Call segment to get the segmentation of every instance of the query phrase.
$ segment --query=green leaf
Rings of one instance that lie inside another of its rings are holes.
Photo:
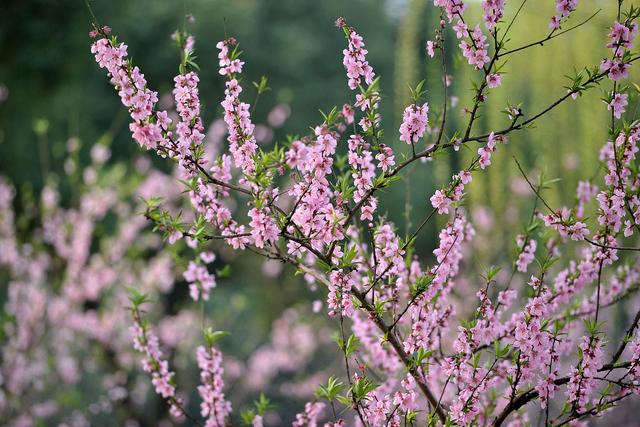
[[[231,275],[231,267],[230,265],[226,265],[221,269],[217,269],[216,272],[216,277],[221,279],[230,277]]]
[[[264,393],[261,393],[260,396],[259,400],[255,401],[253,401],[257,411],[260,416],[263,416],[267,410],[276,408],[274,407],[276,406],[271,403],[270,399],[268,399]]]
[[[209,347],[213,346],[215,342],[226,336],[230,336],[230,333],[225,331],[215,331],[210,327],[209,327],[204,330],[204,337],[205,341]]]
[[[353,385],[351,388],[352,394],[356,401],[360,401],[364,399],[368,394],[370,392],[376,389],[378,386],[366,377],[360,377]]]
[[[333,376],[331,376],[328,381],[326,386],[322,385],[318,386],[315,392],[316,397],[319,398],[328,400],[330,402],[334,400],[345,388],[344,384]]]
[[[129,299],[134,307],[136,308],[145,303],[149,301],[147,295],[134,288],[128,288],[129,295]]]
[[[253,409],[249,409],[241,412],[241,419],[243,424],[246,425],[252,425],[254,419],[256,415],[255,411]]]
[[[349,356],[358,350],[359,345],[360,343],[358,338],[353,334],[351,334],[347,340],[347,342],[344,348],[345,356]]]
[[[261,78],[260,83],[255,82],[252,82],[254,86],[257,90],[257,94],[260,95],[265,92],[269,91],[272,89],[268,86],[267,85],[268,79],[264,74]]]

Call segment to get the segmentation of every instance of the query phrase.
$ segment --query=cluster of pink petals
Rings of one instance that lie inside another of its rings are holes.
[[[620,119],[622,115],[625,111],[628,104],[628,95],[621,93],[614,93],[611,101],[607,104],[607,108],[609,111],[613,110],[613,114],[616,119]]]
[[[198,178],[196,185],[194,190],[190,190],[189,195],[191,202],[197,213],[203,217],[207,222],[218,228],[223,236],[230,236],[225,240],[232,248],[241,250],[245,249],[250,242],[244,225],[239,225],[232,217],[231,211],[220,199],[220,195],[227,195],[224,191],[221,192],[220,187],[209,184]],[[213,175],[224,183],[228,182],[231,178],[230,171],[230,158],[224,154],[219,161],[212,169]]]
[[[275,221],[271,215],[271,212],[269,208],[252,208],[249,212],[251,231],[251,235],[257,248],[263,248],[267,242],[275,242],[279,235],[279,229]]]
[[[571,373],[567,389],[568,402],[574,406],[577,411],[583,411],[590,400],[592,394],[596,387],[597,383],[594,378],[597,374],[598,370],[602,365],[604,353],[602,349],[602,342],[600,338],[594,337],[583,336],[579,345],[582,353],[582,358],[579,368],[574,368]]]
[[[179,75],[174,78],[175,85],[173,92],[177,111],[180,117],[180,122],[177,123],[175,131],[177,138],[178,151],[184,156],[188,155],[195,146],[201,145],[204,137],[202,121],[200,115],[200,103],[198,89],[199,78],[195,72],[190,72],[184,75]]]
[[[309,402],[305,404],[305,408],[304,412],[296,414],[296,420],[292,423],[292,427],[317,427],[318,419],[322,414],[325,408],[325,404],[321,402]]]
[[[392,148],[384,144],[380,144],[378,154],[376,154],[375,158],[378,162],[378,167],[384,172],[386,172],[392,167],[396,164],[394,154]]]
[[[375,229],[374,236],[374,249],[376,256],[377,265],[375,273],[377,277],[403,276],[405,270],[404,257],[405,251],[401,249],[399,240],[396,234],[390,224],[382,224]]]
[[[375,74],[365,57],[368,52],[364,47],[363,38],[352,29],[350,27],[348,37],[348,47],[343,50],[343,64],[347,73],[348,81],[348,85],[350,89],[354,90],[361,84],[363,79],[366,84],[372,84]]]
[[[436,49],[438,48],[438,43],[431,40],[428,40],[426,43],[426,49],[427,53],[430,58],[434,58]]]
[[[436,257],[437,265],[433,266],[424,274],[418,276],[432,276],[432,281],[428,288],[419,296],[411,306],[408,312],[411,322],[411,332],[403,342],[405,352],[412,353],[421,347],[427,350],[438,348],[440,341],[438,332],[447,327],[449,319],[452,313],[452,308],[446,301],[451,288],[454,284],[452,279],[457,275],[463,255],[462,250],[465,240],[470,240],[474,234],[474,230],[468,222],[462,212],[457,212],[452,219],[439,233],[439,245],[433,252]],[[434,297],[438,297],[436,305],[430,302]]]
[[[312,248],[321,249],[326,245],[343,238],[343,234],[339,222],[344,218],[344,214],[339,206],[334,205],[332,199],[334,195],[327,177],[331,174],[337,145],[337,132],[330,130],[325,124],[314,128],[315,139],[307,145],[302,141],[294,141],[286,154],[287,163],[293,168],[301,172],[302,177],[288,193],[298,200],[297,206],[291,215],[291,222],[288,226],[286,231],[292,233],[298,228],[304,235],[309,237]],[[307,251],[300,243],[290,240],[288,244],[289,255],[299,256]]]
[[[428,125],[428,115],[429,107],[426,102],[421,106],[413,104],[405,108],[403,115],[403,120],[399,130],[400,130],[400,140],[405,142],[408,144],[412,144],[418,141],[423,136]]]
[[[343,119],[345,124],[348,125],[352,124],[354,121],[355,115],[355,111],[353,107],[349,104],[344,104],[341,110],[340,114]]]
[[[493,341],[502,332],[490,300],[485,289],[481,288],[476,294],[480,301],[480,305],[476,311],[476,324],[473,328],[461,326],[458,327],[458,335],[453,343],[453,347],[457,354],[456,357],[448,357],[443,363],[443,371],[459,389],[450,408],[450,416],[460,425],[471,425],[474,419],[478,417],[482,419],[482,410],[487,401],[486,392],[489,388],[493,387],[500,381],[499,376],[482,366],[476,366],[472,363],[473,351],[481,344]],[[506,364],[501,369],[507,368]]]
[[[484,169],[491,164],[491,159],[492,153],[497,149],[497,143],[507,143],[506,137],[502,135],[497,135],[493,132],[491,132],[488,138],[487,143],[484,147],[481,147],[478,151],[479,158],[478,163],[481,169]]]
[[[183,274],[184,279],[189,283],[189,294],[194,301],[198,301],[200,299],[207,301],[209,298],[210,290],[216,287],[216,283],[215,276],[208,271],[206,266],[200,265],[193,261],[190,261],[187,269]]]
[[[517,271],[522,272],[526,272],[529,265],[535,258],[535,253],[537,246],[537,241],[533,239],[525,239],[525,236],[519,235],[516,240],[518,248],[520,249],[520,253],[516,261]]]
[[[550,20],[549,25],[549,29],[556,30],[560,28],[562,21],[568,19],[571,13],[576,9],[578,4],[578,0],[556,0],[556,7],[557,15],[553,16]]]
[[[324,123],[314,128],[313,135],[294,140],[285,152],[285,162],[292,171],[292,185],[283,193],[294,200],[291,214],[278,223],[274,202],[278,189],[260,188],[254,180],[256,143],[248,105],[238,100],[242,89],[235,77],[244,65],[230,52],[235,40],[219,42],[220,73],[227,76],[224,107],[232,158],[223,154],[209,170],[216,181],[196,180],[190,196],[198,214],[217,227],[234,248],[241,249],[250,244],[264,249],[282,237],[287,243],[287,252],[303,267],[310,266],[329,249],[330,262],[341,258],[348,249],[357,251],[352,264],[328,272],[328,315],[352,318],[352,329],[362,345],[356,358],[384,374],[381,383],[359,405],[364,421],[371,425],[400,425],[403,412],[420,408],[415,381],[443,385],[445,379],[455,391],[442,391],[451,419],[460,425],[491,423],[486,410],[501,405],[491,394],[514,383],[513,392],[535,389],[544,408],[557,390],[561,356],[575,348],[575,339],[563,333],[576,326],[570,319],[559,334],[551,333],[553,316],[563,316],[572,297],[591,292],[603,266],[614,264],[618,236],[630,236],[640,221],[638,190],[640,183],[633,162],[637,153],[638,126],[605,145],[600,156],[607,168],[605,178],[606,188],[600,192],[588,182],[579,184],[577,209],[564,208],[543,217],[544,222],[562,237],[582,241],[591,233],[583,219],[585,207],[596,195],[598,230],[593,230],[595,245],[588,246],[551,278],[532,276],[524,310],[509,308],[519,296],[514,289],[491,291],[487,289],[473,289],[480,303],[472,322],[459,327],[454,342],[440,342],[450,331],[449,320],[466,309],[456,304],[451,293],[465,292],[463,280],[455,280],[462,265],[465,244],[475,233],[460,204],[473,170],[489,166],[498,143],[506,143],[506,136],[491,133],[472,166],[458,173],[446,189],[437,190],[430,200],[437,213],[453,215],[440,232],[435,264],[423,272],[417,260],[410,261],[390,222],[372,226],[378,199],[371,196],[377,167],[385,174],[396,164],[392,148],[370,142],[355,131],[348,139],[347,161],[355,189],[353,197],[363,221],[368,221],[372,232],[371,251],[355,226],[345,226],[358,213],[330,181],[339,140],[347,125],[355,122],[354,107],[345,104],[340,114],[345,123]],[[207,425],[222,427],[231,409],[223,394],[221,355],[214,348],[198,348],[198,361],[201,373],[202,416],[209,417]],[[602,342],[595,336],[581,338],[581,361],[571,373],[566,396],[578,411],[586,409],[596,386],[595,374],[602,366]],[[182,121],[176,127],[179,147],[199,145],[201,128],[196,74],[176,77],[175,98]],[[481,70],[488,61],[486,37],[478,24],[470,34],[461,16],[466,5],[461,1],[434,0],[435,5],[443,7],[458,36],[464,55],[470,64]],[[243,185],[250,181],[253,200],[248,231],[234,221],[220,197],[228,195],[224,184],[231,182],[231,158],[244,175]],[[351,90],[373,81],[373,71],[367,62],[363,39],[349,27],[344,59]],[[157,392],[166,398],[175,399],[172,374],[162,362],[156,339],[138,324],[136,348],[155,357],[150,369]],[[428,104],[412,105],[404,111],[399,139],[411,145],[421,139],[428,128]],[[216,279],[205,268],[192,261],[184,276],[190,283],[193,299],[207,299]],[[354,289],[367,289],[370,285],[371,300],[393,308],[384,319],[359,314],[352,300]],[[601,301],[612,301],[630,287],[637,275],[628,267],[615,272],[603,287]],[[357,94],[354,106],[368,113],[359,124],[366,133],[378,124],[378,92]],[[429,370],[418,367],[408,377],[396,343],[409,355],[422,350],[439,352],[441,357],[429,359]],[[538,243],[530,235],[517,237],[519,253],[514,267],[524,273],[535,258]],[[512,346],[511,354],[490,367],[478,356],[481,349],[495,344]],[[502,16],[504,1],[483,0],[484,22],[491,33]],[[308,402],[303,413],[298,414],[293,426],[315,426],[325,404]],[[622,26],[612,37],[615,49],[630,49],[632,28]],[[163,114],[146,116],[146,124],[156,122],[161,135],[171,135]],[[385,336],[376,327],[390,319],[400,333]],[[558,1],[559,15],[565,20],[577,2]],[[501,84],[501,74],[488,74],[485,84],[491,89]],[[618,117],[627,99],[614,98],[609,106]],[[579,310],[594,311],[595,296],[587,294]],[[551,256],[559,256],[560,250],[551,239],[545,246]],[[640,344],[632,344],[632,362],[640,360]],[[354,382],[363,379],[364,368],[351,375]],[[407,303],[406,312],[396,311],[400,300]],[[443,346],[453,348],[454,355],[444,355]],[[629,372],[637,379],[638,371],[633,363]],[[259,415],[252,420],[255,426],[263,425]],[[326,426],[344,425],[342,418]],[[496,306],[489,296],[497,294]],[[335,244],[348,237],[346,245]],[[516,424],[525,416],[513,418]]]
[[[469,31],[466,25],[461,19],[454,27],[456,34],[459,39],[468,34],[470,40],[461,40],[459,46],[461,49],[464,57],[467,58],[468,63],[473,66],[478,70],[482,69],[484,65],[490,62],[488,51],[489,44],[486,42],[487,38],[483,33],[479,25],[475,25],[473,31]]]
[[[491,73],[493,74],[489,74],[486,78],[486,81],[487,87],[491,89],[496,88],[500,86],[502,82],[502,77],[501,75],[496,73]]]
[[[495,28],[499,20],[502,18],[505,6],[505,0],[482,0],[483,20],[487,29],[491,30]]]
[[[380,115],[378,111],[378,106],[380,98],[380,92],[372,90],[365,94],[357,94],[354,106],[360,108],[360,110],[367,113],[361,119],[358,123],[361,128],[365,133],[379,125],[380,124]]]
[[[628,78],[631,65],[623,60],[624,54],[628,51],[633,48],[635,39],[639,33],[639,29],[638,25],[635,21],[622,23],[615,21],[608,35],[610,41],[606,46],[612,50],[612,57],[603,59],[600,65],[600,70],[607,73],[608,77],[612,80],[617,81]]]
[[[241,73],[244,62],[236,58],[232,60],[229,55],[230,53],[230,47],[235,45],[235,39],[231,38],[226,40],[218,42],[215,47],[220,50],[218,55],[219,63],[219,71],[220,75],[232,76],[237,73]]]
[[[370,150],[370,146],[361,135],[355,134],[349,137],[348,142],[348,161],[353,170],[352,175],[353,181],[356,188],[354,195],[354,201],[358,203],[367,196],[369,192],[373,187],[373,180],[375,177],[375,166],[373,163],[373,156]],[[362,207],[361,212],[360,219],[365,220],[372,221],[374,212],[377,207],[377,199],[371,195]],[[393,160],[393,153],[391,152],[391,162],[395,163]],[[385,156],[382,160],[386,160]]]
[[[155,105],[158,100],[157,93],[148,89],[146,79],[137,66],[129,70],[127,64],[127,47],[123,42],[114,47],[108,38],[101,38],[92,44],[91,51],[100,67],[107,70],[113,84],[117,90],[123,105],[128,108],[130,115],[133,120],[130,127],[133,137],[140,145],[149,149],[155,149],[160,142],[164,140],[163,133],[163,125],[170,122],[163,123],[159,122],[155,123],[151,120]]]
[[[640,336],[637,336],[630,344],[630,351],[631,355],[630,362],[631,366],[629,368],[628,373],[631,379],[637,386],[635,390],[636,394],[640,394]]]
[[[640,224],[640,213],[638,209],[640,201],[636,195],[628,196],[623,188],[630,186],[637,187],[637,179],[631,169],[632,163],[635,159],[639,149],[636,143],[640,137],[640,129],[635,125],[628,133],[623,132],[613,141],[609,141],[602,149],[600,153],[600,160],[606,163],[608,171],[604,178],[605,183],[612,188],[607,191],[601,191],[596,197],[600,210],[598,217],[599,224],[609,226],[616,232],[620,229],[622,220],[626,214],[625,207],[633,208],[633,217],[625,221],[624,235],[628,238],[633,232],[632,226]]]
[[[182,404],[182,399],[177,396],[175,386],[173,383],[174,372],[169,370],[168,361],[163,359],[163,354],[159,347],[159,342],[158,338],[149,328],[142,324],[136,318],[136,323],[131,327],[134,343],[134,348],[145,356],[142,362],[142,367],[145,372],[151,374],[156,393],[169,402],[171,414],[179,418],[183,415]]]
[[[202,384],[198,386],[198,392],[202,398],[201,407],[201,415],[206,418],[205,427],[226,427],[226,421],[232,410],[231,403],[226,400],[223,390],[224,387],[222,361],[222,353],[213,347],[198,346],[196,354],[197,358],[197,364],[200,370],[200,379]]]
[[[370,392],[362,405],[363,407],[364,417],[368,424],[372,426],[384,426],[389,418],[391,422],[395,423],[395,419],[392,417],[388,417],[392,411],[392,400],[389,395],[383,394],[380,397],[375,391]],[[356,382],[359,376],[356,372],[354,375]]]
[[[403,366],[397,355],[389,345],[383,344],[379,338],[377,326],[370,319],[357,312],[352,317],[353,323],[351,328],[354,334],[358,339],[362,346],[366,351],[362,355],[366,362],[386,374],[392,376],[400,370]]]
[[[329,309],[328,314],[333,317],[339,314],[343,316],[349,317],[353,316],[354,308],[351,298],[351,288],[355,283],[352,272],[337,270],[331,273],[329,277],[329,291],[327,299],[327,304]]]
[[[255,127],[251,120],[250,113],[250,105],[240,101],[239,96],[242,91],[242,87],[234,75],[242,71],[242,63],[237,59],[232,60],[229,56],[229,47],[235,44],[235,39],[228,39],[218,43],[220,68],[220,74],[225,75],[229,78],[226,83],[225,98],[221,103],[224,111],[224,120],[227,125],[229,134],[227,138],[235,166],[241,169],[245,177],[251,177],[255,172],[255,163],[253,156],[257,148],[254,132]]]
[[[460,201],[464,193],[464,187],[472,181],[472,175],[470,171],[465,169],[459,172],[458,174],[453,176],[453,179],[448,189],[437,190],[430,199],[430,201],[434,209],[437,209],[438,214],[448,214],[451,206],[456,202]]]
[[[594,185],[588,181],[579,181],[577,189],[577,194],[578,204],[576,208],[576,216],[579,218],[583,218],[585,213],[584,214],[585,207],[592,199],[598,192],[598,188]]]
[[[530,298],[523,313],[519,313],[515,318],[514,339],[513,343],[514,347],[519,349],[519,365],[510,367],[512,377],[520,376],[522,380],[531,383],[539,382],[540,387],[550,385],[545,382],[550,367],[556,359],[556,350],[553,346],[552,334],[543,325],[544,320],[552,310],[550,302],[552,296],[550,291],[541,282],[539,278],[532,276],[529,283],[536,293],[535,297]],[[549,398],[556,389],[545,389],[545,398]]]
[[[463,0],[434,0],[434,5],[442,8],[445,12],[450,23],[455,17],[461,17],[467,6]]]
[[[580,221],[570,221],[570,215],[571,213],[569,209],[564,208],[550,214],[544,215],[542,218],[546,226],[553,228],[559,233],[561,237],[568,237],[572,240],[577,241],[584,240],[590,233],[588,228],[584,222]]]

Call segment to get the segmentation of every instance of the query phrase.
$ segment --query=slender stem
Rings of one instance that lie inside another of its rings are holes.
[[[586,19],[579,23],[571,27],[559,32],[552,32],[544,38],[539,40],[504,52],[498,55],[500,57],[506,56],[535,46],[543,46],[545,42],[551,40],[569,32],[582,26],[594,18],[603,9],[599,9]]]

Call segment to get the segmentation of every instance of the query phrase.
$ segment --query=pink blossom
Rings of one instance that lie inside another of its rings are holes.
[[[495,28],[499,20],[502,18],[505,6],[505,0],[482,0],[483,16],[483,20],[487,29],[491,30]]]
[[[198,388],[198,392],[202,398],[201,409],[201,415],[207,419],[206,425],[210,427],[225,427],[227,418],[231,412],[231,403],[226,400],[223,390],[224,386],[223,378],[222,355],[218,350],[213,347],[209,347],[199,346],[196,353],[197,357],[197,363],[200,370],[200,376],[201,384]]]
[[[405,108],[403,115],[403,121],[400,127],[400,140],[404,141],[408,144],[412,144],[418,141],[423,136],[428,124],[428,115],[429,107],[427,103],[425,103],[421,106],[413,104]]]
[[[607,110],[613,110],[613,114],[616,119],[620,119],[622,115],[625,111],[625,107],[629,104],[627,100],[628,96],[627,94],[615,93],[611,101],[607,105]]]
[[[348,81],[348,85],[351,90],[355,89],[361,84],[363,79],[366,84],[370,85],[373,81],[375,75],[373,69],[366,60],[366,56],[368,52],[364,47],[364,43],[363,38],[352,29],[349,29],[348,38],[348,48],[343,50],[343,64],[347,73]]]
[[[486,77],[487,86],[492,89],[500,86],[502,82],[502,76],[499,74],[491,74]]]
[[[279,231],[278,227],[274,219],[270,215],[270,208],[252,208],[249,212],[251,230],[251,234],[254,240],[255,245],[259,248],[263,248],[266,242],[274,243],[278,239]]]
[[[433,41],[429,40],[428,42],[427,40],[426,47],[427,53],[432,59],[435,55],[435,49],[437,48],[437,44]]]
[[[351,288],[354,284],[351,273],[339,270],[331,273],[330,278],[329,276],[330,282],[329,293],[327,299],[327,304],[329,309],[328,316],[334,316],[341,314],[342,316],[351,317],[355,311],[351,299]]]

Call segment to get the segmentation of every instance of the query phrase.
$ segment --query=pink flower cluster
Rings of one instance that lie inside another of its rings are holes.
[[[159,341],[157,336],[144,324],[140,320],[138,316],[134,316],[135,324],[131,327],[134,343],[134,348],[145,355],[142,364],[143,370],[152,375],[152,383],[155,387],[155,391],[169,403],[172,415],[180,418],[184,413],[182,407],[182,399],[177,396],[173,378],[175,374],[169,370],[168,361],[163,359],[163,354],[159,347]]]
[[[378,162],[378,166],[383,172],[387,172],[390,168],[396,164],[394,154],[392,148],[384,144],[380,144],[379,149],[379,153],[374,157]]]
[[[241,73],[243,63],[238,59],[229,58],[229,47],[235,45],[235,39],[228,39],[217,43],[217,47],[220,51],[219,56],[220,74],[228,76],[226,84],[225,97],[221,104],[224,111],[224,120],[227,125],[229,134],[227,139],[230,144],[229,148],[233,158],[235,166],[241,169],[246,178],[250,178],[255,172],[255,163],[253,156],[257,148],[254,132],[255,127],[251,120],[250,113],[250,105],[240,101],[239,96],[243,88],[235,77],[236,73]]]
[[[579,181],[577,189],[577,194],[578,204],[576,208],[576,216],[579,218],[583,218],[585,214],[585,207],[598,192],[598,188],[594,185],[588,181]]]
[[[382,224],[375,229],[374,236],[374,248],[377,264],[375,273],[377,277],[384,278],[394,276],[403,276],[406,268],[404,262],[404,257],[405,252],[401,247],[397,236],[390,224]]]
[[[606,163],[608,171],[604,178],[606,184],[610,186],[609,191],[601,191],[596,197],[600,210],[598,217],[598,221],[601,226],[611,227],[614,232],[619,231],[628,205],[629,209],[636,208],[631,218],[625,222],[624,236],[629,237],[633,232],[632,226],[640,224],[640,213],[637,209],[640,205],[640,201],[637,196],[627,197],[625,187],[637,188],[640,184],[630,168],[639,150],[637,142],[640,137],[640,129],[636,126],[631,129],[629,133],[621,132],[615,141],[609,141],[600,152],[600,160]]]
[[[183,158],[188,155],[194,147],[201,145],[204,137],[202,121],[200,115],[200,103],[197,84],[198,86],[199,78],[195,72],[190,72],[184,75],[179,75],[174,78],[175,86],[173,92],[176,105],[176,109],[181,119],[176,125],[176,130],[178,149]]]
[[[287,227],[287,232],[292,233],[298,228],[304,236],[308,236],[312,247],[318,249],[337,240],[342,240],[343,235],[339,222],[344,218],[344,214],[340,208],[332,203],[333,194],[327,176],[332,173],[333,157],[336,151],[338,134],[323,124],[314,128],[315,140],[306,146],[302,141],[294,141],[286,154],[287,162],[302,173],[302,177],[288,193],[298,200],[297,207],[291,212],[291,223]],[[307,251],[300,243],[290,240],[288,244],[289,254],[297,256]]]
[[[355,282],[351,272],[340,270],[332,272],[329,277],[329,291],[327,299],[327,304],[329,309],[328,316],[335,316],[339,314],[343,316],[350,317],[354,314],[354,308],[351,299],[351,289]]]
[[[492,31],[496,26],[499,20],[502,18],[505,6],[505,0],[482,0],[483,16],[483,20],[487,29]]]
[[[568,237],[572,240],[577,241],[584,240],[590,233],[588,227],[584,222],[580,221],[571,220],[571,213],[569,209],[564,208],[557,211],[543,216],[542,218],[546,226],[553,228],[559,233],[561,237]]]
[[[353,104],[362,111],[366,113],[358,123],[362,130],[366,132],[372,131],[380,122],[380,115],[378,111],[378,107],[380,98],[380,93],[375,90],[370,90],[366,93],[356,94],[356,102]]]
[[[609,111],[613,110],[613,114],[616,119],[620,119],[622,115],[625,111],[628,104],[628,95],[620,93],[614,93],[611,100],[607,105],[607,108]]]
[[[518,235],[516,239],[517,246],[520,250],[519,256],[516,261],[517,270],[520,272],[526,272],[529,264],[535,259],[535,253],[537,246],[537,241],[533,239],[527,239],[522,235]]]
[[[630,362],[631,366],[629,367],[628,374],[632,380],[636,385],[640,384],[640,336],[637,336],[630,344],[630,351],[631,355]],[[640,387],[636,387],[636,393],[640,395]]]
[[[597,383],[594,378],[597,374],[598,370],[602,365],[604,354],[602,348],[602,342],[600,338],[594,337],[583,336],[579,345],[582,355],[579,367],[572,370],[567,388],[568,403],[572,404],[577,411],[583,411],[590,400],[592,394],[596,387]]]
[[[568,19],[571,13],[576,9],[578,4],[578,0],[556,0],[556,7],[557,15],[553,16],[550,21],[549,26],[550,29],[555,30],[559,29],[561,25],[562,21]]]
[[[400,129],[400,140],[404,141],[408,144],[412,144],[418,141],[423,136],[428,125],[428,115],[429,107],[426,102],[421,106],[413,104],[405,108],[403,115],[403,120]]]
[[[486,77],[486,81],[487,87],[491,89],[496,88],[500,86],[502,82],[502,77],[501,75],[497,73],[492,73],[494,74],[490,74]]]
[[[417,277],[431,277],[431,283],[426,290],[421,293],[410,307],[408,312],[411,317],[411,331],[403,342],[404,351],[412,353],[421,348],[428,350],[438,348],[440,338],[438,332],[446,328],[449,319],[452,313],[452,308],[446,303],[447,297],[454,283],[452,279],[458,274],[460,263],[463,257],[462,251],[464,240],[470,240],[474,234],[474,230],[467,221],[463,213],[459,211],[455,215],[439,233],[439,246],[432,252],[436,257],[437,264],[432,267],[424,274],[417,275]],[[431,300],[437,297],[436,303],[432,304]]]
[[[354,193],[354,201],[359,202],[368,195],[368,193],[373,187],[373,180],[375,177],[375,166],[373,163],[373,156],[370,150],[370,146],[361,135],[356,134],[350,136],[348,140],[348,161],[353,170],[352,176],[356,189]],[[370,197],[361,209],[360,219],[372,221],[374,212],[377,206],[377,199],[374,197]],[[393,161],[393,154],[390,159]]]
[[[377,327],[370,319],[360,313],[356,312],[352,318],[353,322],[351,329],[365,350],[360,354],[365,362],[387,375],[392,376],[402,368],[401,362],[392,348],[382,342],[379,338]]]
[[[198,178],[195,189],[189,191],[189,195],[191,202],[197,213],[201,215],[207,222],[218,228],[223,236],[228,236],[225,240],[233,248],[239,250],[243,250],[250,241],[249,236],[244,225],[239,225],[232,217],[231,211],[219,198],[220,194],[226,195],[226,191],[219,190],[222,187],[217,187],[207,183],[201,178]],[[224,154],[221,159],[212,168],[212,174],[223,183],[227,182],[231,179],[230,170],[230,158]]]
[[[466,5],[463,0],[434,0],[434,5],[443,9],[445,12],[450,23],[455,17],[460,17],[466,9]]]
[[[92,44],[91,51],[100,67],[108,71],[112,83],[117,90],[123,105],[128,108],[130,115],[133,120],[130,127],[133,137],[140,145],[149,149],[155,149],[159,143],[163,141],[163,125],[169,124],[160,122],[153,123],[152,116],[155,105],[158,100],[157,93],[148,89],[146,79],[137,66],[129,70],[127,60],[127,47],[123,42],[114,47],[108,38],[101,38]]]
[[[624,60],[625,53],[629,51],[633,48],[635,39],[639,33],[638,25],[635,21],[631,22],[627,21],[623,23],[615,21],[608,35],[610,41],[606,46],[612,50],[612,55],[611,59],[607,58],[603,59],[600,65],[600,70],[607,73],[608,77],[612,80],[617,81],[627,78],[631,64]]]
[[[495,151],[497,147],[497,143],[507,143],[506,138],[502,135],[497,135],[493,132],[491,132],[488,138],[487,143],[485,146],[478,149],[479,160],[478,163],[481,169],[484,169],[491,164],[491,155]]]
[[[478,70],[482,69],[484,65],[490,62],[490,59],[488,55],[488,49],[489,45],[486,41],[487,37],[482,31],[479,25],[474,26],[473,31],[469,31],[465,23],[461,19],[454,27],[456,34],[459,39],[468,34],[470,41],[462,40],[459,45],[461,49],[464,57],[467,58],[468,63],[473,66]]]
[[[322,414],[325,408],[325,404],[321,402],[309,402],[305,404],[305,408],[304,412],[296,414],[296,420],[292,423],[292,427],[317,427],[318,419]]]
[[[465,169],[459,172],[459,174],[453,176],[453,179],[449,187],[449,189],[437,190],[430,199],[430,201],[434,209],[437,209],[438,214],[448,214],[450,208],[453,203],[460,201],[463,195],[465,186],[470,183],[472,179],[472,175],[470,171]]]
[[[232,409],[231,403],[226,400],[223,390],[224,387],[222,361],[222,353],[213,347],[198,346],[196,354],[197,358],[197,364],[200,370],[200,379],[202,384],[198,386],[198,391],[202,399],[201,406],[201,415],[206,418],[205,427],[225,427],[227,418],[230,414]]]
[[[216,43],[216,48],[220,50],[218,55],[219,63],[219,71],[220,75],[225,75],[232,79],[234,74],[241,73],[244,62],[237,58],[230,58],[230,48],[236,45],[235,39],[231,38]]]
[[[216,283],[215,276],[208,271],[206,266],[200,265],[193,261],[190,261],[187,269],[183,274],[184,279],[189,283],[189,294],[194,301],[198,301],[200,299],[207,301],[209,300],[210,290],[216,287]]]
[[[510,373],[513,377],[528,383],[536,380],[535,374],[539,376],[538,380],[544,380],[548,373],[548,367],[552,364],[554,354],[552,334],[545,328],[544,321],[552,309],[550,302],[552,296],[550,291],[541,282],[539,278],[532,276],[529,283],[534,291],[536,296],[529,299],[524,312],[516,315],[513,346],[519,350],[517,366],[512,366]],[[552,392],[550,389],[547,395]]]
[[[254,241],[254,244],[259,248],[263,248],[267,242],[275,243],[279,235],[279,230],[277,225],[270,213],[270,208],[252,208],[249,212],[251,231],[251,235]]]
[[[348,34],[348,47],[343,50],[343,64],[347,73],[348,81],[348,85],[350,89],[355,90],[362,82],[362,78],[369,86],[373,81],[375,74],[372,68],[366,59],[366,55],[368,52],[364,47],[363,38],[351,28],[347,28]]]

